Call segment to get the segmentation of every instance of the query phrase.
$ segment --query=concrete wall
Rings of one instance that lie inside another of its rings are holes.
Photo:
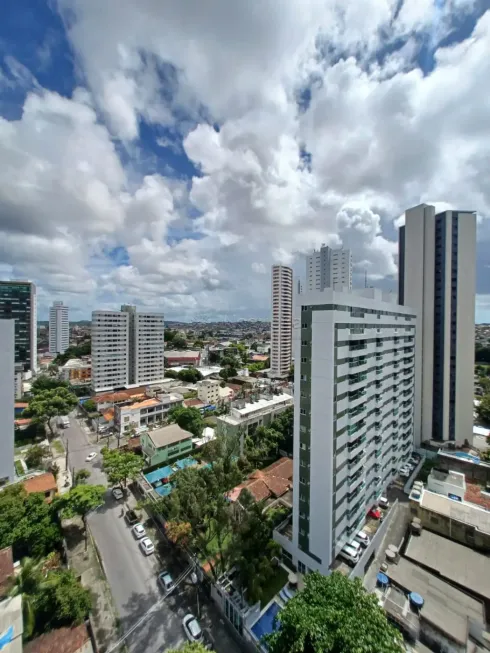
[[[14,480],[14,414],[15,392],[15,368],[14,364],[15,356],[15,320],[0,319],[0,445],[0,485]]]
[[[369,545],[365,550],[359,561],[350,574],[350,578],[363,578],[365,575],[368,567],[373,556],[377,556],[389,526],[396,515],[398,499],[393,504],[376,532]]]

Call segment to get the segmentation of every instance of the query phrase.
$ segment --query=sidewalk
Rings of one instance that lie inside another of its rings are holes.
[[[66,466],[66,455],[63,444],[60,438],[57,438],[52,441],[50,445],[53,458],[52,463],[57,465],[59,472],[57,476],[57,480],[58,494],[61,495],[69,491],[72,485],[72,478],[70,470]],[[57,452],[57,444],[54,443],[59,443],[63,449],[63,453],[61,453],[61,449]]]

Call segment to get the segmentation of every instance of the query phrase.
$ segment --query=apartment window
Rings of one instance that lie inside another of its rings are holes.
[[[306,415],[306,410],[304,409],[300,409],[300,414],[302,415]]]
[[[300,477],[300,484],[307,485],[308,483],[307,484],[307,479],[303,478],[305,477]]]
[[[306,572],[306,567],[302,562],[298,560],[298,572],[304,575]],[[305,533],[300,530],[300,534],[304,535],[307,533]]]

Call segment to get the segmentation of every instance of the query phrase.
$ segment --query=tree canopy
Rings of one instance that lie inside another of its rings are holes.
[[[44,392],[48,390],[54,390],[58,388],[64,388],[69,389],[69,385],[68,382],[59,379],[44,375],[39,375],[33,382],[31,388],[31,394],[34,395]]]
[[[106,488],[101,485],[90,485],[80,484],[73,487],[66,493],[57,499],[57,504],[61,511],[63,518],[72,518],[79,515],[83,521],[86,539],[87,537],[86,519],[89,512],[97,507],[102,503]]]
[[[266,638],[270,653],[403,653],[402,636],[388,621],[374,594],[367,593],[359,579],[351,580],[339,572],[334,572],[328,578],[316,572],[305,576],[305,588],[294,596],[279,613],[280,628]]]
[[[203,644],[195,642],[188,642],[182,647],[177,650],[177,649],[168,650],[167,653],[207,653],[208,650]]]
[[[103,461],[103,468],[107,475],[110,484],[121,484],[126,487],[128,480],[134,480],[140,473],[144,465],[144,459],[133,452],[119,449],[110,449],[106,447],[101,450]]]
[[[177,378],[184,382],[195,383],[203,378],[201,373],[198,369],[194,368],[187,368],[180,370],[177,374]]]
[[[97,411],[97,406],[94,400],[93,399],[89,399],[83,402],[83,407],[88,413],[92,413]]]
[[[54,361],[55,365],[61,366],[65,364],[68,360],[75,358],[79,358],[83,356],[91,355],[91,338],[83,341],[78,345],[73,345],[67,348],[63,354],[58,354]]]
[[[44,459],[48,458],[50,456],[50,452],[49,448],[43,445],[37,444],[33,444],[28,450],[25,459],[26,464],[29,469],[35,469],[41,467]]]
[[[490,394],[487,394],[482,397],[478,406],[476,409],[477,414],[480,420],[486,424],[490,424]]]
[[[11,545],[16,560],[26,557],[42,557],[59,547],[62,537],[57,511],[53,505],[45,502],[44,493],[33,493],[27,494],[21,484],[7,486],[0,494],[0,549]]]
[[[39,632],[46,632],[50,630],[67,626],[74,626],[83,623],[92,607],[92,600],[90,590],[83,588],[71,569],[55,569],[47,574],[46,580],[41,585],[35,598],[36,628]]]
[[[65,387],[58,387],[51,390],[36,391],[28,406],[23,412],[23,417],[30,417],[34,420],[47,426],[52,436],[55,435],[51,421],[54,418],[68,414],[77,404],[77,397]]]
[[[191,407],[177,406],[169,411],[168,416],[169,422],[176,423],[183,429],[191,432],[194,436],[199,437],[201,436],[204,425],[203,418],[199,410],[195,408]]]

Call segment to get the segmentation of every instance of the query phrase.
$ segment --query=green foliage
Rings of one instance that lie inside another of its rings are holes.
[[[207,653],[208,649],[202,644],[195,642],[188,642],[182,647],[177,650],[177,649],[168,650],[167,653]]]
[[[51,435],[55,436],[51,421],[52,419],[60,416],[67,415],[77,404],[77,397],[65,387],[58,387],[54,389],[37,391],[34,397],[29,403],[28,407],[23,413],[23,417],[30,417],[37,422],[48,426]]]
[[[89,512],[97,507],[102,503],[106,488],[101,485],[89,485],[81,484],[73,487],[66,493],[57,499],[56,503],[64,518],[72,518],[79,515],[83,520],[85,535],[85,545],[87,548],[87,528],[86,519]]]
[[[38,596],[42,588],[44,577],[42,571],[42,561],[35,560],[31,558],[24,558],[17,574],[10,579],[11,584],[8,594],[12,597],[22,595],[23,624],[23,640],[30,640],[36,628],[36,605]]]
[[[196,340],[193,345],[193,347],[197,349],[201,349],[204,345],[204,342],[201,340]]]
[[[267,361],[262,362],[252,363],[248,365],[249,372],[252,374],[258,372],[259,372],[270,367],[270,361],[268,358]]]
[[[34,444],[46,438],[46,431],[44,425],[36,422],[30,424],[26,428],[20,429],[15,427],[14,436],[15,447],[20,447],[29,444]]]
[[[69,388],[69,384],[64,381],[44,375],[39,375],[33,382],[31,388],[31,394],[34,395],[50,390],[54,390],[58,388]]]
[[[177,406],[169,411],[168,416],[168,421],[172,423],[176,423],[183,429],[188,431],[197,437],[201,436],[204,425],[203,418],[200,412],[195,408],[191,407]]]
[[[201,372],[194,368],[189,368],[181,370],[177,373],[177,377],[182,381],[186,382],[195,383],[203,378]]]
[[[175,330],[169,329],[165,329],[164,332],[164,341],[168,343],[172,342],[177,332]]]
[[[48,447],[39,444],[35,444],[28,449],[25,459],[26,464],[29,469],[36,469],[41,467],[44,459],[50,457],[50,451]]]
[[[108,449],[106,446],[102,451],[104,472],[105,471],[111,484],[118,484],[127,485],[128,480],[134,480],[139,475],[144,465],[144,459],[131,451],[126,451],[119,449]]]
[[[179,350],[186,349],[187,347],[187,342],[185,338],[179,335],[175,335],[172,340],[172,345],[174,349]]]
[[[91,473],[88,469],[82,468],[75,472],[74,481],[75,481],[75,485],[84,484],[85,484],[88,479],[91,475]]]
[[[486,347],[477,343],[475,345],[475,361],[481,363],[490,363],[490,347]]]
[[[75,358],[79,358],[83,356],[91,355],[91,340],[87,339],[82,342],[78,345],[71,346],[62,354],[58,354],[54,361],[55,365],[61,366],[65,364],[68,360]]]
[[[46,632],[50,630],[67,626],[74,626],[83,623],[90,611],[92,606],[91,594],[89,590],[82,587],[72,570],[62,569],[57,569],[48,573],[46,579],[42,584],[35,600],[37,628],[41,631]]]
[[[93,399],[89,399],[83,403],[83,407],[88,413],[92,413],[97,411],[97,406],[94,400]]]
[[[237,368],[235,367],[228,366],[222,368],[219,373],[219,376],[222,378],[226,381],[231,378],[235,377],[237,374]]]
[[[245,444],[244,453],[246,457],[254,467],[262,467],[278,457],[280,449],[292,455],[293,441],[293,407],[287,409],[280,414],[267,426],[259,426],[254,432],[250,432],[245,438]]]
[[[168,369],[166,370],[165,371],[165,377],[168,378],[174,378],[174,379],[178,378],[178,372],[172,369]]]
[[[0,549],[9,546],[13,548],[14,559],[18,560],[24,557],[41,557],[58,548],[62,538],[57,512],[54,505],[45,503],[44,494],[38,493],[27,494],[21,484],[7,486],[0,494]]]
[[[481,398],[480,403],[476,410],[478,416],[481,421],[486,424],[490,424],[490,394],[486,394]]]
[[[266,637],[270,653],[403,653],[402,636],[388,621],[374,594],[367,593],[359,579],[351,580],[339,572],[334,572],[327,577],[315,572],[305,576],[305,588],[289,601],[280,613],[280,629]]]

